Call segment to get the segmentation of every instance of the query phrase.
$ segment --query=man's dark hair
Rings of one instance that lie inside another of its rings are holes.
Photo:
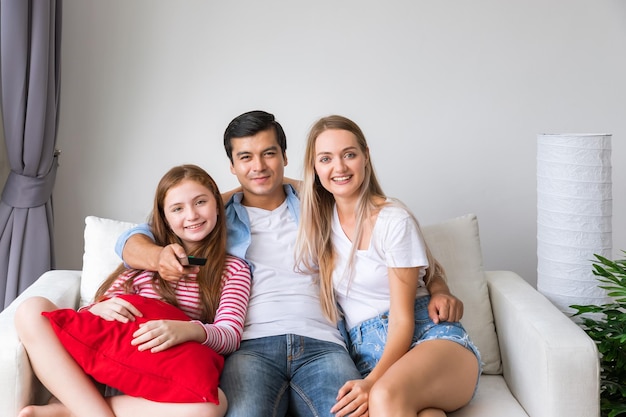
[[[252,136],[258,133],[266,130],[273,129],[276,134],[277,141],[284,156],[287,149],[286,136],[282,127],[275,119],[274,115],[264,111],[257,110],[244,113],[233,119],[227,127],[224,134],[224,147],[228,157],[233,163],[232,150],[232,139]]]

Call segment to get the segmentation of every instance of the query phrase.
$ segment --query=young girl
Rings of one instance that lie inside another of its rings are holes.
[[[171,169],[158,183],[150,225],[155,238],[162,246],[182,246],[188,256],[207,258],[206,266],[201,267],[195,276],[191,275],[177,282],[168,282],[152,271],[127,270],[122,264],[102,285],[95,296],[95,303],[84,308],[106,320],[132,321],[142,313],[125,299],[116,296],[123,294],[137,294],[145,297],[160,299],[180,308],[192,319],[188,321],[154,320],[144,323],[134,334],[132,343],[137,349],[158,352],[188,341],[202,342],[220,354],[227,354],[237,349],[240,343],[250,289],[250,270],[244,261],[226,254],[226,230],[224,209],[217,185],[205,171],[194,165],[183,165]],[[57,400],[43,406],[26,406],[18,416],[98,416],[117,417],[142,415],[159,416],[224,416],[228,401],[219,389],[219,405],[207,402],[191,403],[161,403],[126,395],[103,397],[91,379],[66,351],[54,332],[49,320],[40,313],[56,310],[56,306],[45,298],[34,297],[22,303],[16,314],[16,327],[30,359],[34,372]]]
[[[322,306],[327,317],[336,323],[342,313],[346,326],[348,348],[364,379],[356,381],[348,381],[340,391],[334,412],[351,402],[359,415],[369,407],[369,416],[445,416],[445,412],[456,410],[469,402],[473,395],[480,371],[480,356],[456,316],[437,323],[429,317],[427,306],[430,300],[440,296],[437,284],[431,277],[443,271],[431,254],[423,239],[417,221],[404,205],[385,196],[375,175],[364,135],[355,123],[341,116],[329,116],[315,123],[308,137],[301,194],[302,212],[299,230],[297,261],[306,269],[319,271]]]

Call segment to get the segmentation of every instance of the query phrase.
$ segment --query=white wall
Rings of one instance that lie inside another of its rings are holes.
[[[470,212],[478,214],[486,269],[512,269],[534,284],[536,279],[536,137],[537,133],[606,132],[613,134],[614,251],[626,247],[626,1],[540,0],[519,1],[481,0],[462,2],[411,0],[382,1],[360,0],[301,2],[273,0],[258,1],[66,0],[64,4],[61,106],[58,145],[62,152],[54,195],[58,268],[81,268],[83,219],[87,214],[141,222],[148,214],[156,182],[169,167],[186,162],[200,164],[212,173],[223,190],[236,186],[220,141],[228,121],[246,110],[263,109],[275,113],[288,134],[289,176],[300,177],[305,133],[318,117],[336,112],[359,122],[369,140],[376,168],[387,193],[405,201],[425,225]]]

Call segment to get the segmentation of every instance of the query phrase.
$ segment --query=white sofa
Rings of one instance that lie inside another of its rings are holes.
[[[476,395],[471,404],[449,415],[456,417],[599,417],[599,360],[595,344],[582,330],[518,275],[508,271],[484,271],[476,215],[467,215],[435,225],[423,226],[424,235],[434,254],[446,268],[449,286],[454,294],[464,301],[465,309],[463,323],[481,352],[484,368]],[[0,417],[13,417],[25,404],[44,402],[49,395],[34,376],[26,354],[16,335],[13,319],[16,306],[27,297],[41,294],[62,307],[75,308],[88,301],[101,281],[120,262],[113,252],[113,245],[120,232],[133,224],[88,216],[86,220],[83,270],[58,270],[45,273],[13,303],[0,314]]]

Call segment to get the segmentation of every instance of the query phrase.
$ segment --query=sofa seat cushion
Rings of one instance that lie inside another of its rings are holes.
[[[474,397],[470,403],[456,412],[448,413],[447,417],[528,417],[528,415],[511,393],[502,375],[481,375],[478,387]]]

